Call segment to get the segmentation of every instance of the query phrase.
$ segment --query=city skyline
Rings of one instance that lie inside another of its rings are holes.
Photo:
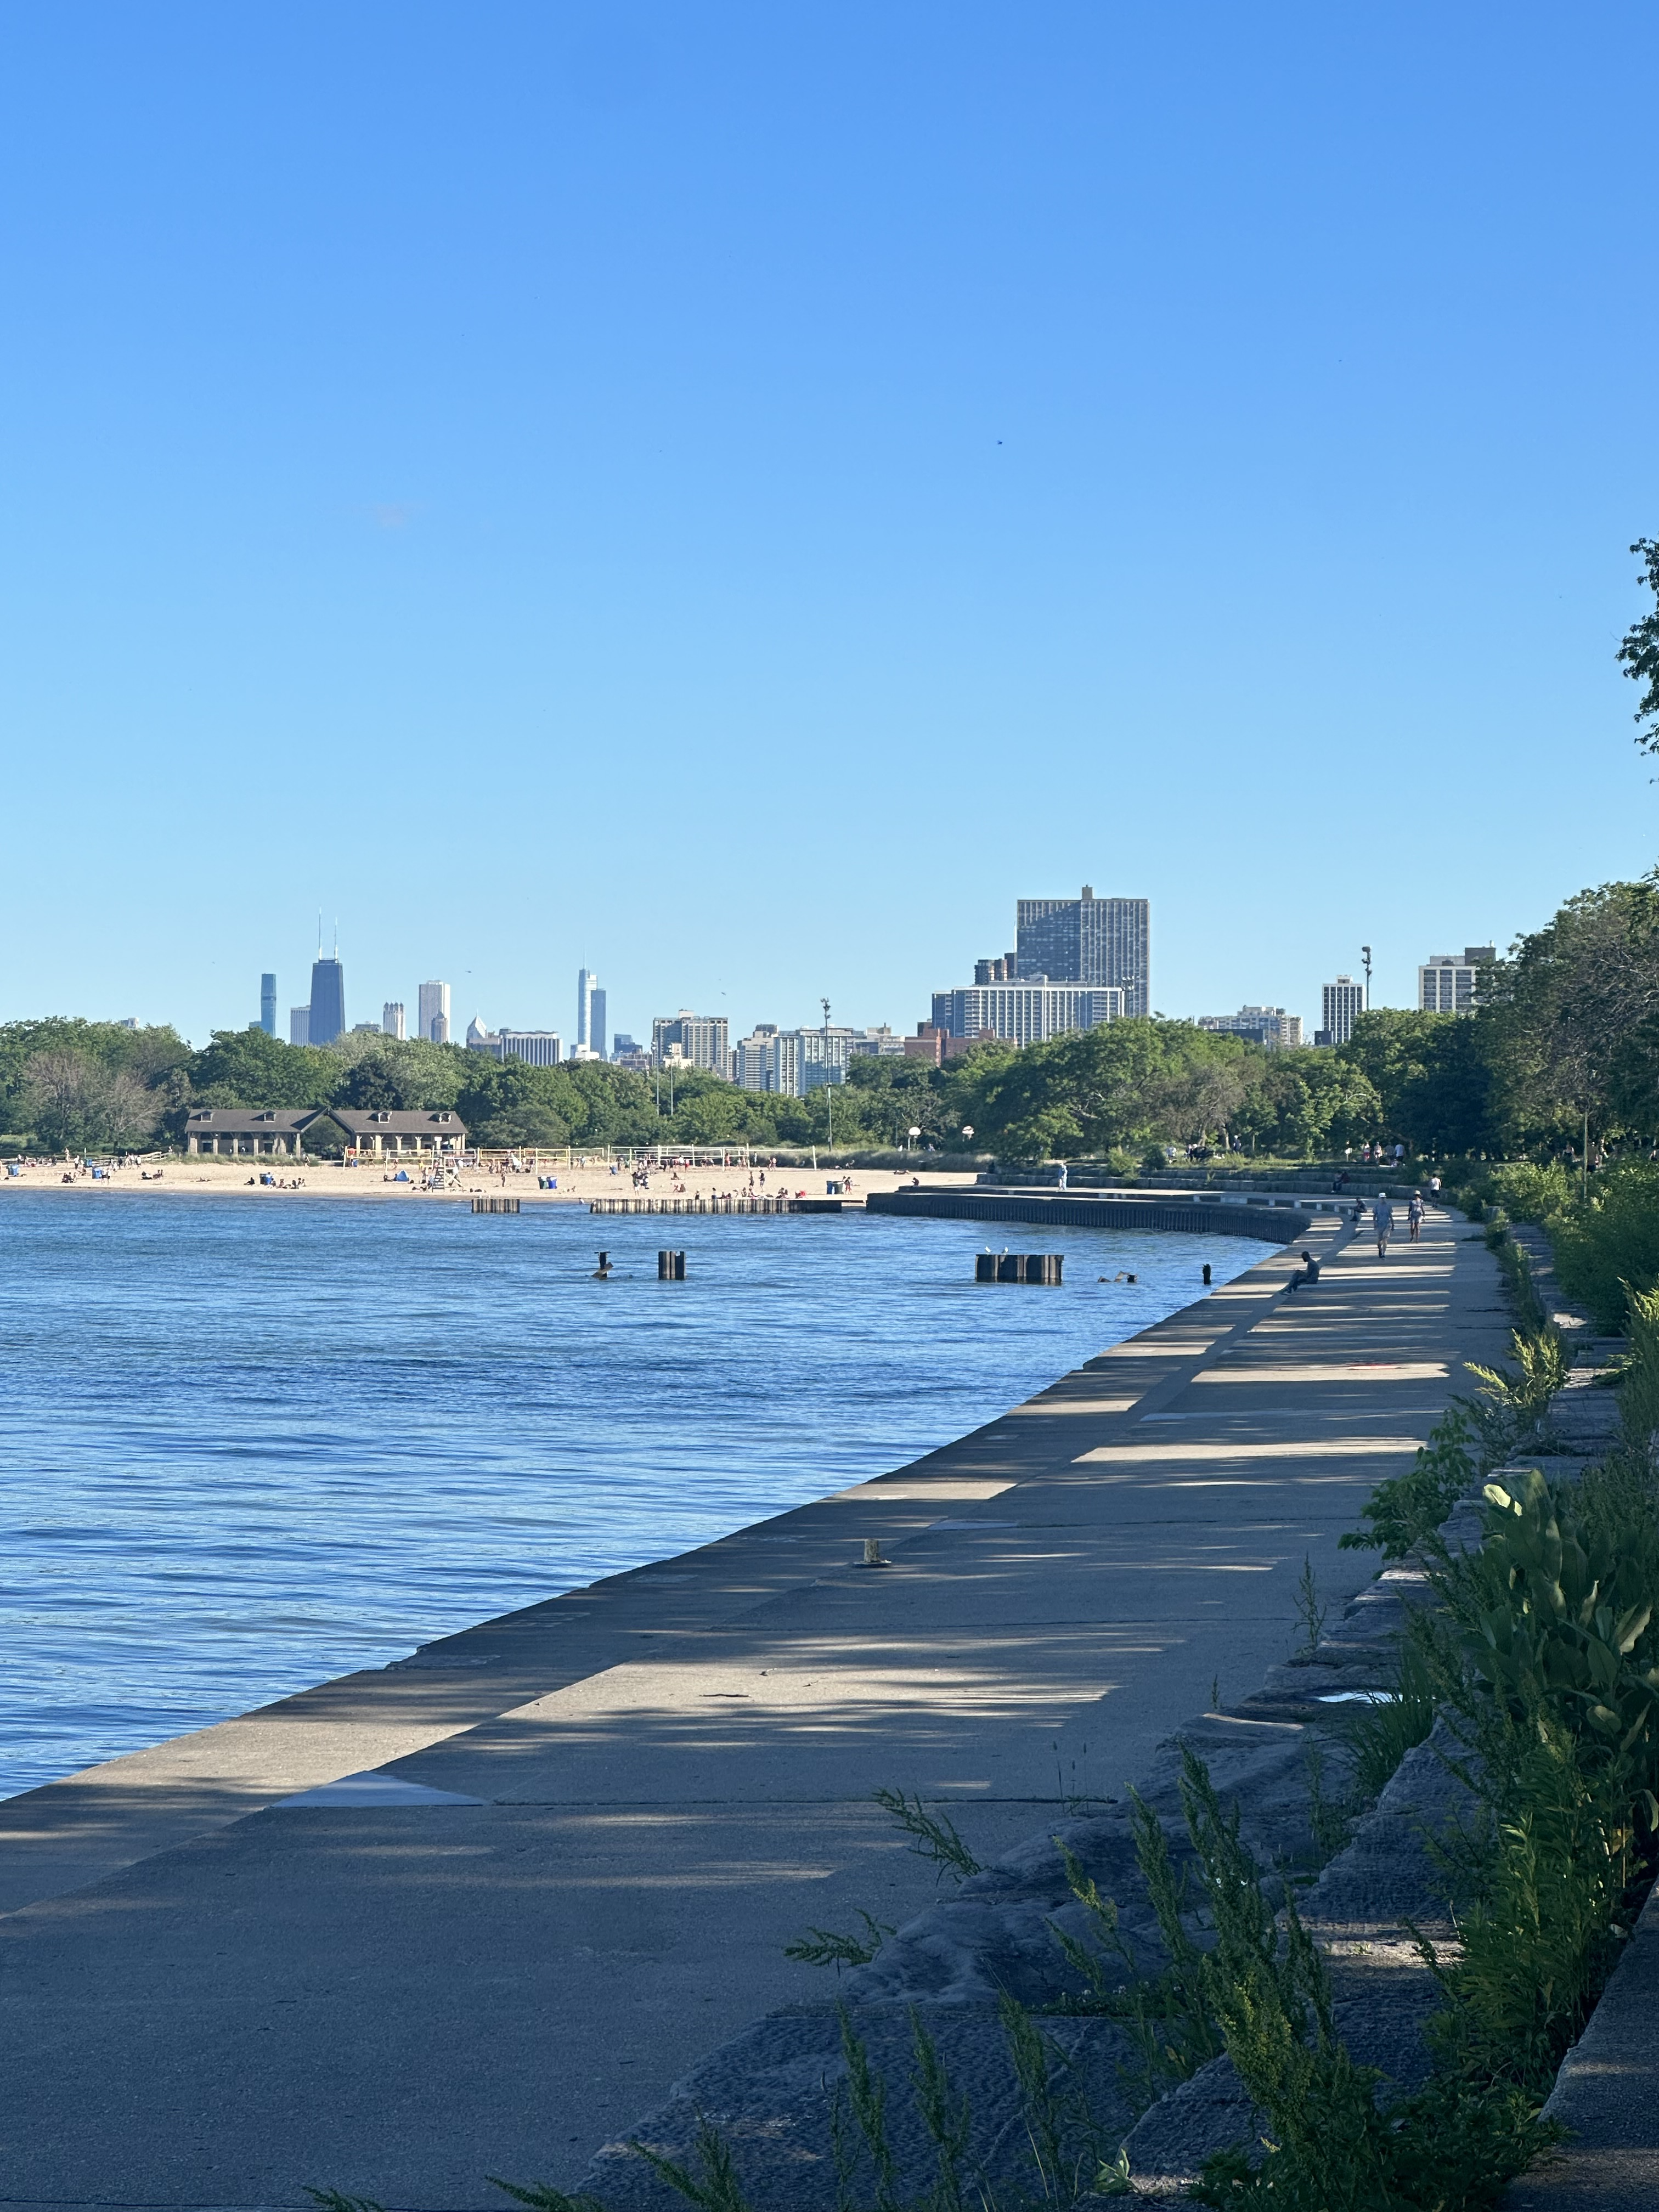
[[[940,1026],[959,1038],[985,1032],[1019,1044],[1128,1015],[1122,988],[999,975],[994,981],[931,992],[928,1012],[896,1024],[887,1019],[847,1029],[848,1036],[890,1030],[902,1037],[921,1035],[923,1024]],[[1183,1011],[1167,1015],[1207,1028],[1282,1044],[1345,1040],[1366,989],[1343,969],[1333,985],[1327,974],[1316,1018],[1273,1000],[1243,1000],[1236,1014]],[[544,1066],[588,1049],[599,1058],[611,1057],[605,991],[596,970],[578,968],[576,1019],[569,1041],[561,1027],[486,1020],[482,1007],[469,1018],[467,1036],[520,1036],[537,1042],[524,1053]],[[1373,994],[1374,1006],[1467,1011],[1473,997],[1474,962],[1494,951],[1492,945],[1467,948],[1462,955],[1430,955],[1414,963],[1415,993],[1396,1003]],[[684,1005],[676,1012],[650,1017],[652,1037],[679,1036],[682,1024],[699,1026],[694,1064],[712,1067],[734,1047],[715,1048],[712,1036],[748,1041],[761,1032],[798,1034],[829,1026],[825,1020],[779,1021],[773,1013],[739,1027],[724,1015],[697,1015]],[[425,1035],[434,1016],[441,1013],[446,1041],[464,1042],[449,1029],[452,988],[446,981],[428,981],[419,985],[417,1036]],[[380,1024],[341,1024],[401,1037],[404,1004],[387,999]],[[260,971],[260,1015],[244,1025],[266,1027],[280,977],[274,972]],[[1018,908],[1077,907],[1079,902],[1019,900]],[[340,973],[345,965],[337,957],[313,963],[313,990],[319,969]],[[1100,900],[1096,905],[1145,908],[1146,902]],[[1424,978],[1441,970],[1437,996],[1430,994]],[[1000,957],[974,963],[981,971],[1005,965]],[[295,1029],[292,1042],[323,1042]],[[295,1023],[311,1012],[308,1006],[292,1009]],[[1334,1005],[1341,1007],[1334,1036],[1330,1018]],[[618,1027],[615,1038],[631,1040],[631,1030]],[[1144,911],[1139,924],[1144,945],[1147,925]]]

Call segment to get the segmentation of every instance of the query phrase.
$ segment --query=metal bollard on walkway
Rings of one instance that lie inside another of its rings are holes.
[[[683,1250],[659,1250],[658,1255],[658,1279],[682,1281],[686,1279],[686,1253]]]

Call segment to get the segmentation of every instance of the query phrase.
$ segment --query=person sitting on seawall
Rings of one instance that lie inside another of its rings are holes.
[[[1304,1264],[1303,1267],[1293,1272],[1289,1279],[1287,1288],[1291,1294],[1300,1286],[1315,1283],[1320,1279],[1321,1263],[1314,1258],[1309,1250],[1304,1249],[1299,1255]]]
[[[1371,1209],[1373,1228],[1379,1261],[1386,1258],[1387,1249],[1394,1224],[1394,1212],[1386,1193],[1380,1190]]]

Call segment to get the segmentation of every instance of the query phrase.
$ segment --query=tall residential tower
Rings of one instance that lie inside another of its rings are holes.
[[[1334,1047],[1349,1042],[1354,1024],[1364,1009],[1364,988],[1350,975],[1340,975],[1334,981],[1324,985],[1322,991],[1322,1026],[1316,1041]]]
[[[1041,981],[1121,990],[1124,1016],[1145,1016],[1151,1012],[1150,969],[1150,902],[1145,899],[1112,897],[1097,899],[1091,886],[1085,884],[1079,899],[1019,899],[1017,903],[1017,969],[1019,981]]]

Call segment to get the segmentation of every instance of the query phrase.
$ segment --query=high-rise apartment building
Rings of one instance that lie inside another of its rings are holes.
[[[830,1024],[790,1030],[763,1023],[747,1037],[740,1040],[731,1052],[731,1079],[747,1091],[801,1097],[827,1085],[844,1083],[851,1061],[863,1057],[905,1056],[905,1042],[885,1025],[863,1029]]]
[[[1364,988],[1348,975],[1340,975],[1333,981],[1322,987],[1322,1025],[1316,1041],[1333,1046],[1346,1044],[1351,1038],[1354,1024],[1364,1009]]]
[[[289,1019],[289,1043],[295,1046],[304,1046],[310,1042],[309,1027],[310,1008],[308,1005],[291,1007]]]
[[[329,1045],[347,1029],[343,965],[338,957],[337,948],[331,957],[319,955],[313,965],[309,1017],[309,1042],[314,1045]]]
[[[678,1046],[680,1058],[698,1068],[708,1070],[729,1079],[729,1024],[726,1017],[702,1017],[684,1008],[672,1017],[658,1018],[653,1021],[652,1050],[653,1060],[659,1066],[666,1060],[671,1047]]]
[[[1018,901],[1016,957],[1018,980],[1088,985],[1121,990],[1125,1016],[1141,1016],[1150,1013],[1150,902],[1146,899],[1096,898],[1091,887],[1085,884],[1079,899],[1022,899]]]
[[[405,1038],[405,1010],[404,1003],[399,1001],[384,1001],[381,1027],[385,1035],[400,1041]]]
[[[753,1092],[763,1092],[768,1087],[765,1079],[769,1048],[779,1033],[778,1024],[759,1024],[749,1036],[739,1040],[731,1051],[731,1079],[740,1087]]]
[[[979,960],[975,963],[974,982],[978,987],[1010,982],[1017,980],[1018,971],[1017,954],[1011,951],[1000,957]]]
[[[1434,956],[1418,969],[1419,1010],[1465,1013],[1473,1011],[1479,1002],[1480,969],[1496,960],[1495,945],[1466,947],[1462,954]]]
[[[276,977],[274,973],[263,973],[261,978],[259,1027],[268,1035],[273,1037],[276,1035],[276,1012],[277,1000]]]
[[[1237,1035],[1270,1048],[1300,1046],[1303,1042],[1303,1018],[1289,1014],[1281,1007],[1246,1005],[1233,1015],[1198,1017],[1196,1027],[1220,1033]]]
[[[1127,994],[1120,988],[1046,982],[1040,981],[961,988],[933,994],[932,1024],[953,1037],[977,1037],[988,1033],[1019,1047],[1073,1030],[1085,1030],[1124,1016]]]
[[[449,983],[440,981],[428,981],[420,984],[418,994],[418,1034],[422,1040],[438,1043],[449,1042],[451,1018],[451,992]]]

